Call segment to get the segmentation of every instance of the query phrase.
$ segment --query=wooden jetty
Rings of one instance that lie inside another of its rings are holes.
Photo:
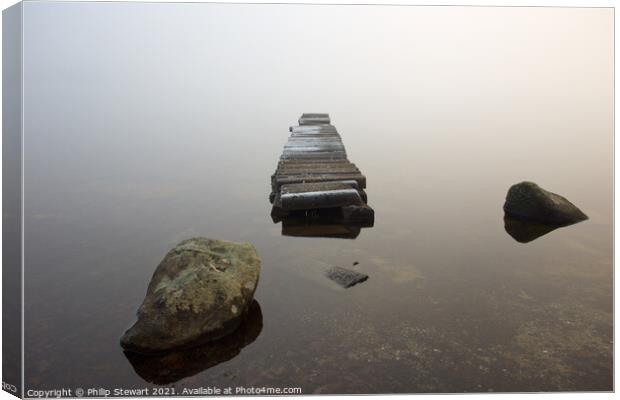
[[[283,219],[283,234],[288,221],[299,221],[302,215],[321,216],[323,221],[327,218],[330,233],[335,233],[332,225],[356,224],[360,226],[372,226],[374,222],[374,211],[367,205],[366,184],[366,178],[355,165],[348,160],[345,148],[339,134],[332,124],[328,114],[304,114],[298,119],[299,125],[289,128],[290,135],[285,145],[276,170],[271,179],[272,190],[270,200],[274,207],[272,213],[275,223]],[[311,236],[321,236],[321,229],[313,229]]]

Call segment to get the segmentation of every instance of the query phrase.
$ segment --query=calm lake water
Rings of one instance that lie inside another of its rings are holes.
[[[613,103],[612,10],[274,6],[121,3],[36,3],[25,10],[26,22],[37,26],[25,36],[25,341],[26,389],[170,386],[178,390],[207,386],[301,387],[304,393],[358,393],[612,390],[613,305],[612,222]],[[163,359],[128,358],[119,346],[119,337],[133,322],[154,269],[171,247],[192,235],[254,243],[262,259],[262,270],[251,317],[238,334],[219,344]],[[302,112],[329,112],[353,161],[367,177],[368,203],[375,209],[375,224],[353,239],[284,237],[270,216],[270,180],[289,130]],[[591,218],[587,221],[555,230],[528,243],[518,243],[504,229],[503,201],[510,185],[528,179],[571,200]],[[344,290],[323,275],[332,266],[352,268],[369,275],[368,281]],[[326,22],[323,31],[310,29],[317,17]]]

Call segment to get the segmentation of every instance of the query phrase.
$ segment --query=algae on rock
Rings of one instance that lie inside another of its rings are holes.
[[[148,287],[146,296],[138,311],[138,321],[121,337],[121,346],[127,350],[142,353],[156,353],[178,348],[188,347],[223,337],[236,329],[253,298],[260,271],[260,261],[256,249],[251,244],[229,242],[199,237],[183,241],[169,251],[155,271]]]

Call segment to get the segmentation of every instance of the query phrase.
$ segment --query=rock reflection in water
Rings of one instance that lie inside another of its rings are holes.
[[[157,355],[146,355],[129,352],[124,353],[138,375],[148,382],[160,385],[166,385],[196,374],[236,357],[244,347],[255,341],[262,331],[262,314],[260,306],[255,299],[249,306],[247,315],[238,328],[231,334],[221,339],[193,348]]]
[[[544,223],[527,221],[518,219],[505,215],[504,218],[504,226],[507,233],[518,242],[523,243],[527,243],[535,240],[542,236],[559,228],[573,225],[573,223],[561,224],[546,224]]]
[[[347,218],[342,208],[337,208],[309,210],[303,210],[288,212],[282,212],[279,208],[273,207],[271,216],[274,223],[282,223],[282,236],[307,237],[317,237],[334,238],[355,239],[360,233],[362,228],[372,227],[375,224],[373,219],[364,220]]]

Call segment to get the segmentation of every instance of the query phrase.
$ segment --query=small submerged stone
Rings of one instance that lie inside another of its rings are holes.
[[[506,214],[514,218],[545,223],[564,224],[569,224],[579,222],[589,218],[578,208],[564,197],[554,193],[544,190],[535,183],[531,182],[522,182],[514,185],[509,189],[504,206],[504,210]]]
[[[121,337],[121,346],[126,350],[141,353],[157,353],[179,348],[186,348],[223,337],[236,329],[252,300],[257,285],[260,269],[260,260],[255,248],[251,244],[229,242],[199,237],[183,241],[169,251],[155,271],[148,287],[146,296],[138,311],[138,321]]]
[[[326,276],[330,279],[337,283],[344,288],[348,288],[365,281],[368,279],[368,275],[351,270],[340,267],[332,267],[326,272]]]

